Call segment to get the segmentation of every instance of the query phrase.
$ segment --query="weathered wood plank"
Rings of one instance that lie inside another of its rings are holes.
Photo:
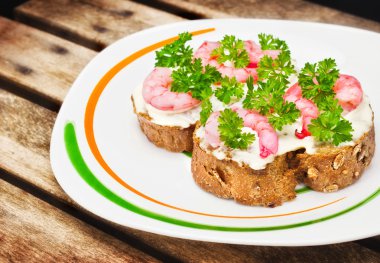
[[[63,99],[76,77],[86,64],[97,53],[93,51],[49,34],[21,24],[4,18],[0,18],[0,78],[6,81],[49,99],[56,103],[61,103]]]
[[[0,179],[0,226],[0,262],[7,262],[110,262],[110,258],[114,262],[157,262],[157,260],[102,232],[66,214],[62,211],[46,203],[18,188]]]
[[[70,40],[93,49],[99,50],[122,37],[149,27],[172,22],[177,22],[183,19],[174,15],[145,6],[134,2],[119,0],[59,0],[53,1],[33,0],[25,3],[17,8],[15,13],[17,19],[26,23],[66,38]]]
[[[50,136],[56,114],[8,92],[0,90],[0,167],[20,179],[49,193],[53,197],[64,203],[76,206],[72,200],[65,195],[55,180],[50,168],[48,156]],[[124,227],[117,227],[126,235],[131,236],[174,257],[178,258],[184,261],[196,262],[200,261],[211,262],[222,262],[227,258],[232,262],[275,262],[291,257],[291,262],[303,262],[307,260],[313,262],[317,259],[329,260],[333,261],[342,260],[346,262],[367,262],[379,259],[379,255],[372,251],[354,243],[340,244],[329,246],[301,248],[262,247],[229,245],[185,240],[161,236],[131,229]],[[101,222],[105,221],[96,217]],[[109,224],[115,228],[114,224]]]
[[[177,0],[158,0],[159,2],[174,5],[194,13],[202,15],[207,18],[218,18],[223,17],[223,13],[227,16],[232,16],[256,18],[297,20],[319,22],[337,24],[362,28],[375,31],[380,32],[380,23],[353,15],[334,9],[306,1],[298,0],[279,1],[277,0],[249,0],[231,1],[209,0],[189,0],[185,1]]]

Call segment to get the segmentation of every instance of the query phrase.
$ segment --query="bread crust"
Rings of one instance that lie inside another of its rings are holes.
[[[174,152],[181,152],[186,151],[191,152],[193,148],[193,141],[192,136],[195,128],[195,124],[190,126],[186,128],[175,126],[165,126],[156,124],[151,121],[151,118],[148,114],[136,112],[133,96],[131,98],[135,114],[136,114],[142,131],[151,142],[158,147]]]
[[[299,165],[295,170],[295,174],[299,181],[316,191],[327,192],[333,192],[346,187],[357,181],[362,175],[365,169],[370,163],[373,157],[375,150],[375,135],[374,126],[372,125],[371,129],[358,140],[356,141],[354,146],[335,147],[329,146],[320,147],[317,153],[311,154],[302,153],[297,155],[297,159],[299,160]]]
[[[247,205],[258,205],[272,207],[277,206],[296,197],[295,188],[299,181],[314,190],[324,192],[333,192],[348,186],[352,184],[360,178],[364,170],[370,163],[374,154],[375,146],[375,140],[374,125],[370,130],[355,142],[354,146],[335,147],[327,146],[320,147],[316,154],[306,154],[304,148],[278,156],[262,170],[255,170],[247,166],[241,166],[235,161],[226,159],[222,160],[217,159],[214,155],[203,150],[200,146],[200,139],[194,134],[194,147],[191,167],[194,180],[201,188],[221,198],[231,198],[240,203]]]
[[[273,207],[280,205],[284,202],[294,199],[296,196],[295,189],[297,181],[292,172],[289,171],[286,159],[286,155],[277,156],[273,162],[267,165],[265,169],[261,170],[254,170],[247,166],[241,166],[236,162],[232,160],[218,160],[212,153],[208,153],[201,148],[199,144],[199,139],[194,134],[194,146],[191,167],[194,180],[201,188],[219,197],[231,199],[232,198],[239,203],[247,205],[259,205]]]

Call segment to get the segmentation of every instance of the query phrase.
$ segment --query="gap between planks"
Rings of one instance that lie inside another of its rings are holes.
[[[177,0],[156,0],[156,6],[160,3],[177,7],[184,10],[201,15],[207,18],[242,17],[243,18],[274,19],[279,19],[305,21],[337,24],[365,29],[380,32],[380,23],[353,15],[328,7],[307,1],[301,0],[290,0],[286,1],[270,0],[249,0],[231,1],[209,0],[189,0],[185,1]],[[146,2],[143,0],[136,0],[141,1]]]
[[[291,248],[277,247],[244,246],[212,243],[179,239],[152,234],[116,225],[90,214],[79,207],[64,193],[57,183],[50,168],[49,157],[49,146],[51,130],[57,114],[7,92],[0,90],[0,145],[0,167],[7,172],[8,180],[22,188],[30,191],[43,200],[76,217],[131,245],[138,242],[138,249],[146,243],[146,247],[142,248],[145,253],[155,254],[151,251],[158,251],[165,255],[183,261],[210,261],[223,262],[227,257],[230,262],[242,262],[246,261],[257,262],[272,262],[280,260],[291,255],[293,262],[313,261],[315,259],[336,261],[342,259],[348,262],[359,262],[374,261],[378,255],[374,252],[353,242],[326,246],[312,247],[295,247]]]
[[[178,16],[140,4],[129,1],[117,0],[58,0],[54,1],[32,0],[21,5],[15,9],[15,15],[16,19],[30,25],[57,35],[79,44],[98,51],[122,37],[142,30],[150,27],[168,23],[183,21],[184,19]]]
[[[92,58],[97,54],[96,52],[49,34],[10,20],[0,17],[0,77],[3,83],[9,83],[28,93],[35,94],[43,100],[49,100],[55,105],[60,105],[76,77],[88,62]]]
[[[109,262],[111,257],[113,262],[158,262],[158,260],[147,254],[130,246],[126,243],[114,238],[83,222],[46,203],[27,192],[7,182],[10,176],[4,175],[0,170],[0,178],[6,180],[0,180],[0,190],[1,194],[0,199],[1,204],[0,209],[0,238],[1,242],[0,251],[0,262],[71,262],[75,261],[98,262]]]

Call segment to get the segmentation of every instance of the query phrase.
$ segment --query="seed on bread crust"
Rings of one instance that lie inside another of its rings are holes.
[[[319,174],[319,171],[314,167],[310,167],[307,172],[308,178],[309,178],[313,180],[317,178]]]
[[[340,168],[344,163],[345,159],[344,155],[340,153],[340,154],[337,155],[334,160],[333,165],[333,169],[336,170]]]
[[[367,152],[365,151],[361,151],[358,156],[357,158],[358,162],[362,161],[367,154]]]
[[[324,188],[323,191],[324,192],[335,192],[339,189],[338,185],[334,184],[333,184],[331,185],[330,185]]]
[[[358,144],[354,147],[352,152],[352,156],[356,156],[361,150],[362,144],[360,143]]]

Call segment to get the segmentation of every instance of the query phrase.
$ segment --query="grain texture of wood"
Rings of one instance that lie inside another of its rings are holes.
[[[157,260],[102,232],[66,214],[62,211],[46,203],[18,188],[0,179],[0,226],[0,262],[111,262],[152,262],[157,262]]]
[[[102,49],[116,40],[127,35],[141,30],[150,27],[168,23],[182,21],[180,17],[133,2],[120,0],[59,0],[53,1],[33,0],[27,2],[16,9],[16,18],[21,21],[66,38],[70,40],[93,49],[98,50]]]
[[[62,202],[80,209],[59,187],[50,168],[48,155],[49,149],[50,136],[56,114],[8,92],[0,90],[0,167],[15,177],[41,189]],[[232,262],[275,262],[284,258],[291,258],[290,262],[300,262],[322,260],[330,261],[345,260],[345,262],[364,262],[380,260],[379,255],[370,250],[353,243],[339,244],[330,246],[289,248],[228,245],[179,239],[156,235],[124,227],[119,227],[109,222],[111,227],[117,227],[120,231],[164,252],[183,261],[196,262],[200,261],[209,262],[222,262],[227,258]],[[105,221],[86,212],[83,212],[101,222]]]
[[[337,24],[356,27],[380,32],[380,23],[343,12],[338,10],[302,0],[289,0],[285,1],[271,0],[249,0],[231,1],[209,0],[188,0],[184,1],[178,0],[159,0],[157,1],[180,7],[187,11],[202,15],[207,18],[219,18],[225,16],[245,17],[250,18],[282,19],[308,21],[317,22]]]
[[[56,103],[61,103],[76,77],[90,59],[96,55],[96,52],[57,37],[13,21],[0,17],[0,78],[15,85],[19,86],[31,92],[35,93]]]

